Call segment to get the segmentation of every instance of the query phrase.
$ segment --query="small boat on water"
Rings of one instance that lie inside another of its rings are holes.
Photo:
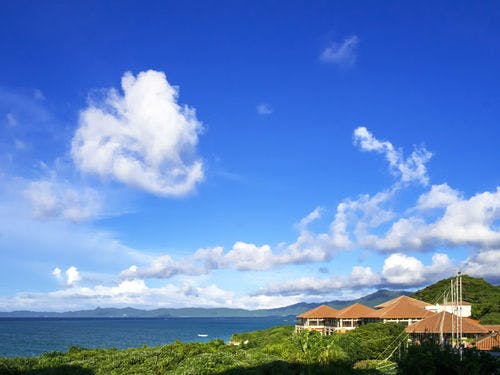
[[[208,337],[208,334],[203,334],[199,333],[198,336],[199,337]]]

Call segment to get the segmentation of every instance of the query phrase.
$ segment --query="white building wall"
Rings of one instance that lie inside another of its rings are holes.
[[[453,314],[457,316],[466,317],[470,317],[471,315],[471,305],[464,305],[458,306],[458,310],[456,305],[445,305],[435,304],[437,305],[426,306],[425,309],[434,312],[438,313],[444,311]]]

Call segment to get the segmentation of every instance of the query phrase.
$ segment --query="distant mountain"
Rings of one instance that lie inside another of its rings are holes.
[[[360,303],[370,306],[374,306],[390,299],[403,295],[409,295],[411,292],[403,291],[380,290],[369,295],[353,300],[339,300],[317,303],[300,303],[284,307],[271,309],[250,310],[226,308],[163,308],[151,310],[144,310],[132,308],[98,308],[91,310],[72,311],[60,313],[48,312],[21,311],[7,312],[0,312],[0,317],[17,317],[30,318],[43,317],[66,318],[98,318],[109,317],[138,318],[157,318],[180,317],[252,317],[285,316],[296,315],[316,307],[323,304],[339,309],[354,303]]]
[[[474,278],[467,275],[462,275],[462,282],[463,300],[472,304],[472,317],[479,320],[484,324],[500,324],[500,286],[495,286],[480,278]],[[437,282],[418,291],[412,294],[411,297],[433,304],[438,303],[442,303],[444,294],[450,289],[450,280],[453,278],[449,278]]]

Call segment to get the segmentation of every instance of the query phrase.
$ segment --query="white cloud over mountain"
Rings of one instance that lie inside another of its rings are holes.
[[[169,84],[164,73],[150,70],[135,76],[128,72],[123,75],[121,84],[123,95],[114,89],[108,90],[103,99],[90,101],[89,106],[81,111],[78,128],[72,141],[71,153],[76,166],[84,172],[96,174],[105,179],[109,178],[160,196],[180,196],[191,192],[204,177],[202,161],[196,156],[196,147],[198,143],[198,135],[202,129],[202,124],[196,117],[195,109],[178,104],[178,88]]]
[[[80,309],[91,309],[97,306],[104,307],[120,307],[137,306],[150,309],[164,307],[218,307],[241,308],[266,308],[289,305],[300,301],[300,297],[274,297],[262,295],[257,296],[239,295],[232,291],[222,289],[214,284],[202,285],[194,285],[184,284],[180,285],[168,284],[157,287],[149,287],[144,280],[124,280],[117,284],[109,286],[99,285],[92,287],[75,286],[46,293],[18,293],[12,297],[0,298],[0,311],[25,310],[25,309],[41,311],[64,311]]]

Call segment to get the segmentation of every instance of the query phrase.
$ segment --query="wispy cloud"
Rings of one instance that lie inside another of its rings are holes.
[[[7,113],[6,116],[6,122],[9,127],[13,127],[17,125],[17,120],[13,113]]]
[[[354,143],[364,151],[373,151],[384,155],[389,163],[391,171],[396,175],[400,176],[402,182],[406,182],[417,181],[425,185],[427,184],[429,179],[427,174],[426,164],[433,155],[423,147],[416,147],[412,153],[405,159],[402,150],[395,148],[390,141],[381,141],[374,137],[372,133],[365,127],[357,127],[354,132]]]
[[[341,42],[332,42],[329,46],[324,49],[320,55],[320,61],[328,63],[336,64],[342,66],[352,66],[356,62],[359,39],[355,34],[346,38]]]
[[[286,297],[259,295],[253,296],[236,294],[235,292],[223,289],[214,284],[202,285],[183,284],[179,285],[167,284],[157,287],[149,287],[144,280],[125,280],[111,286],[97,285],[93,287],[86,287],[75,284],[67,288],[45,293],[19,293],[11,297],[0,298],[0,311],[8,311],[26,309],[38,311],[64,311],[99,307],[137,307],[141,308],[180,307],[225,307],[255,309],[260,308],[269,308],[289,305],[300,301],[300,297],[292,296]]]
[[[30,182],[28,187],[24,191],[25,195],[31,204],[34,216],[40,219],[57,218],[61,218],[77,222],[94,218],[101,213],[102,205],[101,198],[98,192],[91,188],[73,186],[67,182],[58,181],[53,177],[49,179]]]
[[[269,115],[273,113],[274,111],[270,104],[266,103],[261,103],[257,105],[256,110],[259,115]]]

